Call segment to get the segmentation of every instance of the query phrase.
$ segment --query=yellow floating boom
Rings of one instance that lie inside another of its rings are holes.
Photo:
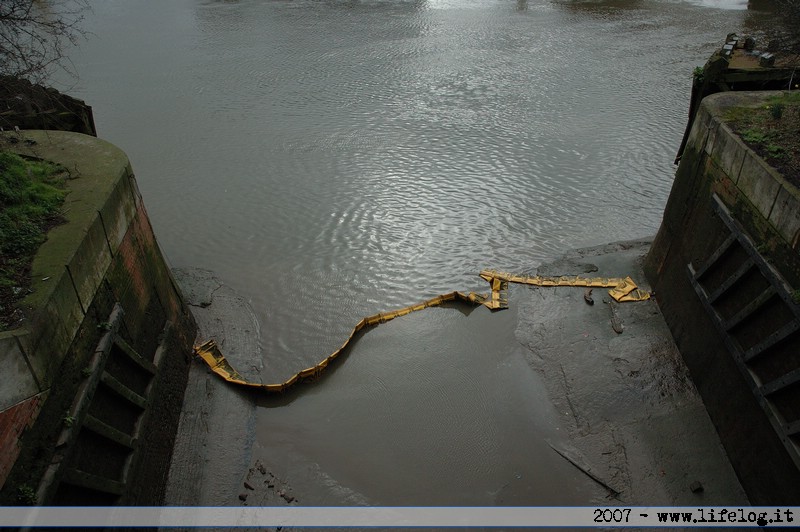
[[[560,276],[556,277],[536,276],[530,277],[484,269],[480,274],[483,279],[491,283],[494,297],[495,287],[497,282],[533,285],[543,287],[562,287],[567,286],[572,287],[611,288],[608,294],[618,302],[630,302],[646,300],[650,298],[649,292],[641,291],[630,277],[622,278],[610,278],[598,277],[592,278],[577,276]],[[507,308],[507,297],[504,305],[495,308]]]
[[[611,288],[608,294],[618,302],[642,301],[650,298],[650,294],[639,289],[631,278],[589,278],[577,276],[546,277],[540,276],[529,277],[489,270],[480,271],[480,276],[491,284],[491,294],[488,296],[471,292],[466,294],[456,291],[440,295],[420,303],[389,312],[380,313],[364,318],[358,322],[340,348],[315,365],[300,371],[282,383],[265,384],[248,381],[231,366],[213,339],[194,347],[194,353],[206,363],[212,371],[230,383],[263,390],[269,392],[281,392],[300,381],[318,376],[349,344],[357,333],[366,327],[372,327],[410,313],[457,300],[476,305],[483,305],[492,310],[508,308],[507,283],[523,284],[544,287],[594,287]]]

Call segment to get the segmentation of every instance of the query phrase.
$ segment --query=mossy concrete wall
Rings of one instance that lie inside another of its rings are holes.
[[[21,302],[26,321],[21,329],[0,333],[0,362],[3,368],[0,392],[0,502],[12,503],[20,486],[36,487],[54,452],[55,442],[77,389],[86,375],[81,373],[94,352],[112,308],[118,301],[124,312],[119,335],[140,353],[153,353],[160,340],[167,346],[166,358],[156,378],[145,441],[138,447],[142,457],[122,500],[132,504],[159,504],[177,424],[196,326],[171,275],[156,240],[126,154],[109,143],[87,135],[56,131],[25,131],[21,133],[1,133],[0,148],[61,164],[69,171],[68,193],[63,209],[67,222],[52,229],[33,262],[31,293]],[[172,323],[168,338],[160,339],[165,322]]]
[[[742,142],[724,121],[725,110],[733,106],[760,106],[775,92],[719,93],[703,100],[678,169],[661,226],[646,260],[645,269],[662,311],[741,482],[753,504],[800,504],[800,473],[798,469],[796,421],[800,414],[800,391],[786,376],[779,394],[767,395],[764,386],[778,374],[789,375],[800,366],[798,333],[790,333],[766,354],[751,359],[742,353],[752,353],[782,320],[796,324],[797,308],[791,297],[770,296],[765,278],[773,271],[784,281],[784,295],[800,287],[800,192]],[[750,259],[763,265],[741,277],[713,304],[701,298],[695,273],[708,263],[715,265],[708,277],[718,276],[721,281],[701,279],[718,292],[726,279],[734,279]],[[745,247],[725,244],[731,232],[718,213],[716,196],[751,243],[749,260]],[[757,365],[764,359],[771,365],[766,371]],[[717,258],[714,251],[728,249]],[[746,315],[737,326],[733,322]],[[771,407],[778,417],[768,413]]]

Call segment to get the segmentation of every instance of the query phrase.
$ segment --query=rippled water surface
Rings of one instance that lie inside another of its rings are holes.
[[[173,266],[208,268],[249,298],[262,323],[266,381],[277,381],[321,359],[338,346],[362,316],[407,305],[453,289],[484,289],[476,274],[485,267],[524,272],[572,247],[652,235],[657,229],[674,173],[673,159],[685,124],[691,73],[731,31],[749,31],[761,17],[736,0],[686,2],[618,0],[583,2],[443,0],[309,1],[109,0],[97,3],[88,21],[94,36],[74,54],[79,79],[70,91],[93,105],[99,133],[129,154],[157,234]],[[513,339],[514,311],[503,314],[438,308],[385,325],[362,338],[341,367],[309,392],[285,405],[264,405],[259,416],[258,443],[299,482],[329,486],[315,497],[325,502],[517,504],[586,502],[590,490],[570,467],[535,458],[557,427],[538,376],[528,370]],[[550,488],[532,479],[553,478]]]

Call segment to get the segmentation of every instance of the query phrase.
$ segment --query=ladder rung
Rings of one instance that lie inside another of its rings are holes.
[[[746,351],[743,357],[744,362],[748,362],[764,352],[789,336],[799,329],[800,329],[800,322],[794,320],[771,334],[766,338]]]
[[[68,471],[65,480],[69,484],[86,488],[119,496],[123,494],[126,486],[121,482],[96,475],[75,469]]]
[[[735,233],[730,233],[728,237],[723,242],[710,256],[695,274],[696,278],[700,279],[728,250],[733,242],[737,240]]]
[[[800,421],[794,421],[785,425],[785,431],[787,436],[793,436],[799,432],[800,432]]]
[[[751,315],[776,294],[775,289],[770,285],[758,296],[745,306],[733,316],[724,322],[722,323],[725,330],[729,331]]]
[[[156,374],[157,370],[156,366],[152,362],[145,359],[125,341],[118,336],[115,339],[115,343],[120,349],[123,352],[134,362],[142,368],[154,375]]]
[[[137,406],[142,409],[145,409],[147,404],[146,399],[141,396],[123,384],[110,374],[104,371],[101,377],[101,382],[118,395],[124,399]]]
[[[737,282],[748,272],[754,267],[754,260],[752,257],[748,257],[739,268],[718,287],[709,297],[709,302],[713,303]]]
[[[795,369],[772,381],[759,388],[762,394],[766,396],[772,394],[800,381],[800,369]]]
[[[134,441],[131,436],[113,427],[90,415],[87,415],[84,423],[84,427],[103,437],[119,444],[132,450],[134,449]]]

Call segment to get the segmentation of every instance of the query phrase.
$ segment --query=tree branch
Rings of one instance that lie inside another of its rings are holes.
[[[52,74],[53,68],[60,67],[66,69],[64,53],[64,43],[77,43],[78,39],[85,34],[80,25],[88,8],[87,0],[0,0],[0,75],[27,78],[34,82],[41,82]]]

